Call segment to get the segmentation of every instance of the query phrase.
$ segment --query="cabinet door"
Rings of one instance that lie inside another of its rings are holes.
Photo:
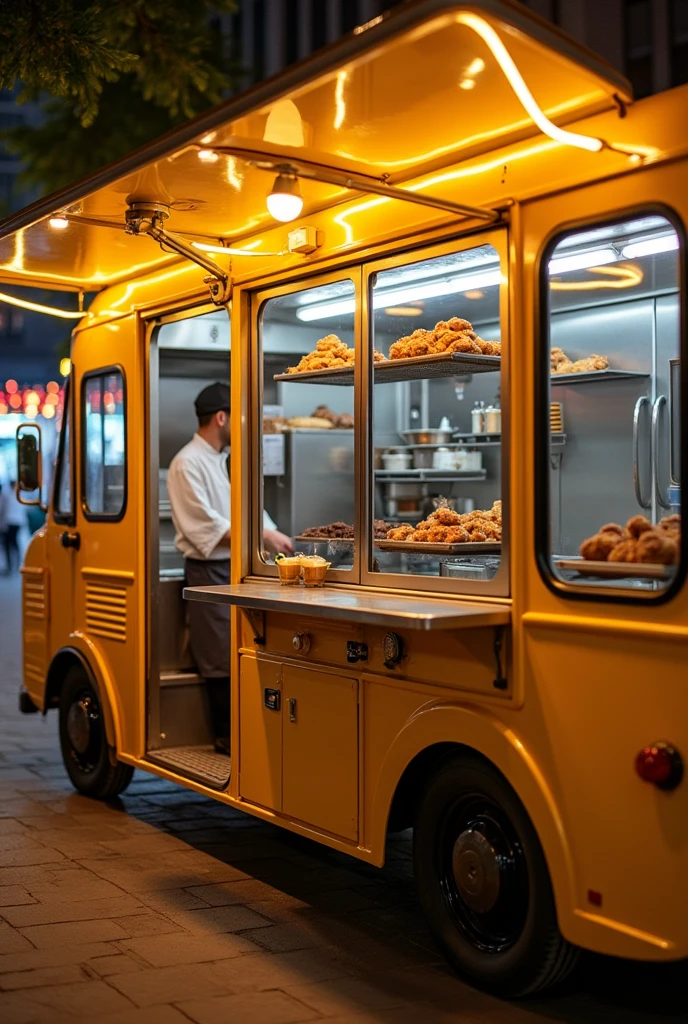
[[[354,840],[358,838],[358,684],[356,680],[333,674],[285,665],[283,671],[283,813],[334,834]]]
[[[280,708],[281,700],[281,667],[279,663],[260,659],[247,655],[242,655],[240,661],[239,699],[240,707],[240,794],[242,798],[278,812],[282,803],[282,725]]]

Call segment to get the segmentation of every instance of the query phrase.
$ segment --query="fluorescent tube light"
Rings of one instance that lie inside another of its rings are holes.
[[[672,233],[631,243],[623,248],[622,253],[623,257],[630,259],[679,250],[679,242],[678,235],[672,231]]]
[[[498,268],[472,274],[457,276],[441,281],[377,291],[373,293],[373,308],[378,309],[414,301],[460,293],[478,288],[483,288],[500,284],[502,275]],[[355,299],[348,299],[302,306],[296,310],[297,318],[305,322],[322,319],[354,312]]]
[[[610,247],[605,247],[554,259],[550,261],[548,268],[550,275],[552,275],[590,268],[607,264],[617,261],[619,257],[616,251]]]
[[[207,243],[195,242],[190,243],[196,248],[203,251],[225,255],[260,256],[275,256],[282,255],[282,253],[261,251],[249,249],[226,247]]]
[[[4,293],[0,293],[0,301],[28,310],[54,316],[65,319],[80,319],[86,315],[86,311],[70,311],[56,307],[49,306],[21,299]]]

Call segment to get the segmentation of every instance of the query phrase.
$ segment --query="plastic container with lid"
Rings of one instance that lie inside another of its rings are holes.
[[[382,462],[385,470],[392,471],[403,471],[411,468],[412,456],[410,452],[397,450],[392,449],[382,454]]]
[[[489,406],[485,411],[485,431],[489,434],[497,434],[501,433],[501,410],[499,407]]]

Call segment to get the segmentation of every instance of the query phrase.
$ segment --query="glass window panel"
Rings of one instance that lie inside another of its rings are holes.
[[[383,382],[391,365],[376,361],[373,413],[374,471],[374,520],[373,571],[459,580],[489,581],[498,573],[501,555],[501,455],[499,254],[490,244],[379,272],[374,279],[372,295],[375,358],[411,358],[405,380]],[[389,549],[388,540],[401,546]]]
[[[350,279],[269,298],[263,306],[260,327],[263,364],[262,513],[264,518],[263,559],[271,560],[275,552],[274,529],[290,538],[298,552],[321,555],[336,569],[350,570],[353,566],[353,530],[355,506],[353,349],[354,338],[355,289]],[[352,372],[346,385],[299,382],[299,371],[347,368]],[[286,373],[289,367],[300,369],[285,381],[275,381],[274,376]]]
[[[59,456],[56,511],[61,516],[71,516],[74,512],[72,489],[72,461],[70,420],[71,416],[71,404],[69,396],[69,387],[68,385],[63,413],[62,435],[60,439]]]
[[[124,382],[120,372],[87,377],[84,384],[84,442],[85,506],[87,513],[92,515],[118,516],[123,512],[125,500],[125,472],[126,468],[125,435]]]
[[[612,587],[645,595],[666,587],[675,573],[680,551],[680,492],[678,462],[680,418],[678,372],[680,355],[679,238],[673,226],[662,216],[647,216],[569,235],[559,240],[548,261],[550,376],[549,555],[554,576],[571,585],[598,588]]]

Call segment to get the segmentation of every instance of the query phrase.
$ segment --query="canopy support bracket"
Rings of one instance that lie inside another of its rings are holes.
[[[177,235],[165,230],[164,223],[171,213],[168,207],[161,203],[130,201],[125,216],[125,229],[128,234],[137,235],[147,235],[159,243],[162,248],[170,249],[209,272],[204,281],[208,286],[212,302],[217,306],[225,305],[232,297],[232,279],[230,274],[222,269],[217,263],[189,244]]]

